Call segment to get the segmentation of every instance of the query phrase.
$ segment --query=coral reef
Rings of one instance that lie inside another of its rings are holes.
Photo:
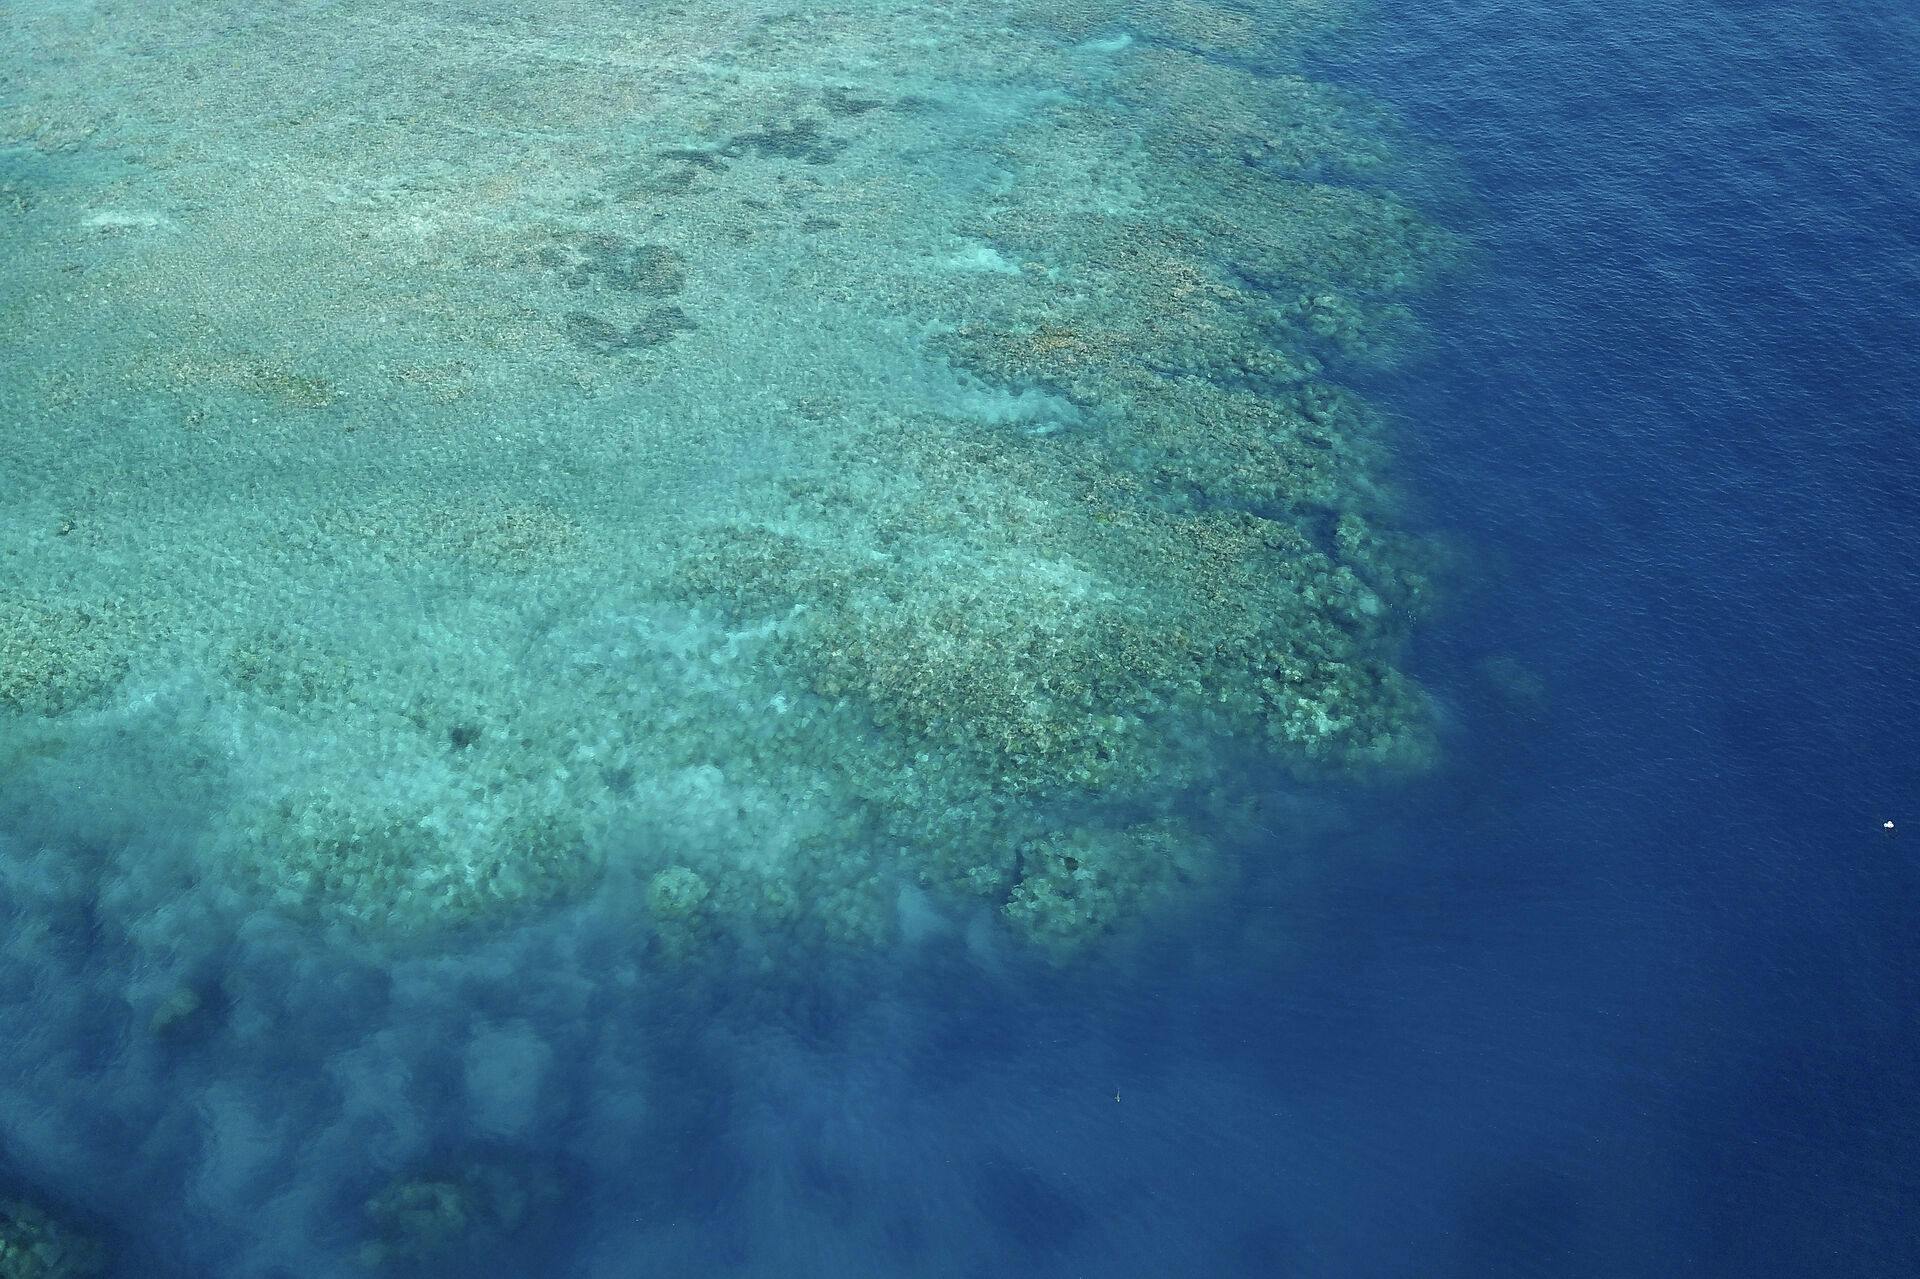
[[[1425,767],[1435,747],[1430,708],[1399,662],[1436,574],[1391,482],[1389,426],[1339,382],[1345,368],[1391,360],[1410,324],[1405,301],[1454,251],[1403,192],[1400,140],[1379,108],[1280,67],[1339,4],[1300,4],[1271,17],[1185,0],[792,13],[776,3],[667,10],[634,24],[569,0],[530,25],[488,2],[359,24],[260,20],[210,45],[190,17],[161,6],[122,16],[150,61],[108,64],[79,24],[37,24],[24,71],[0,121],[50,165],[85,147],[130,157],[118,179],[35,189],[21,211],[20,291],[0,334],[46,356],[19,380],[0,519],[10,576],[0,607],[0,761],[27,784],[137,722],[152,771],[195,778],[207,876],[296,918],[397,940],[576,901],[605,883],[630,884],[664,955],[766,963],[766,947],[870,947],[894,936],[902,884],[953,914],[989,912],[1038,949],[1067,959],[1166,917],[1227,874],[1221,834],[1273,779],[1374,784]],[[337,85],[352,110],[285,98],[287,82]],[[103,774],[102,795],[147,783]]]

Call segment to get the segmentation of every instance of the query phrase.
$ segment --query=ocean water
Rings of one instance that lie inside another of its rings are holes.
[[[0,1275],[1904,1275],[1920,1272],[1917,671],[1908,637],[1920,613],[1917,19],[1896,4],[1579,4],[678,6],[34,3],[0,17],[0,964],[0,1248]]]

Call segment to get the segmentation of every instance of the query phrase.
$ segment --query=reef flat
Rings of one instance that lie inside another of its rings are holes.
[[[393,5],[362,3],[31,4],[17,15],[0,112],[0,350],[0,815],[29,842],[101,849],[156,810],[195,830],[191,878],[227,901],[391,940],[505,920],[623,882],[667,961],[792,947],[884,945],[920,903],[938,915],[990,911],[1016,936],[1064,960],[1231,887],[1232,857],[1273,779],[1369,779],[1421,770],[1433,754],[1432,713],[1400,656],[1431,590],[1431,550],[1404,530],[1378,420],[1338,374],[1391,358],[1409,294],[1451,247],[1399,194],[1391,124],[1365,102],[1297,74],[1297,45],[1336,12],[1303,2],[1288,23],[1195,3],[799,5]]]

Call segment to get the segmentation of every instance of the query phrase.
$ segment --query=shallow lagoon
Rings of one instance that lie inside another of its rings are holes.
[[[1858,814],[1896,802],[1904,736],[1880,736],[1849,790],[1849,873],[1815,880],[1797,853],[1841,827],[1761,822],[1728,775],[1767,795],[1804,755],[1763,753],[1779,709],[1715,678],[1710,655],[1745,652],[1760,673],[1811,637],[1885,656],[1815,593],[1754,626],[1738,576],[1781,561],[1751,484],[1778,481],[1817,524],[1846,490],[1891,548],[1912,535],[1852,460],[1913,370],[1896,358],[1853,382],[1855,435],[1756,460],[1715,433],[1803,411],[1813,379],[1784,357],[1738,415],[1700,412],[1736,369],[1692,356],[1798,324],[1704,304],[1735,275],[1705,209],[1733,179],[1708,165],[1657,200],[1659,163],[1596,204],[1616,156],[1577,124],[1600,101],[1640,147],[1686,99],[1606,97],[1613,64],[1677,59],[1685,41],[1582,46],[1578,29],[1492,30],[1470,5],[1423,15],[1183,6],[634,9],[35,6],[8,36],[5,514],[4,729],[8,1189],[110,1244],[122,1273],[631,1273],[1638,1273],[1909,1269],[1898,1223],[1903,951],[1887,912],[1904,865]],[[1660,265],[1699,298],[1650,361],[1636,333],[1672,313],[1609,240],[1672,248]],[[1833,298],[1848,350],[1900,310],[1886,282]],[[1777,40],[1728,17],[1712,34],[1764,85]],[[1858,732],[1867,679],[1827,697],[1829,742]],[[1676,157],[1772,132],[1737,112]],[[1535,36],[1589,76],[1516,71]],[[1822,241],[1758,276],[1793,297]],[[1603,261],[1626,283],[1599,299],[1568,282]],[[1503,162],[1486,129],[1522,139],[1544,173]],[[1596,353],[1666,380],[1645,400]],[[1916,593],[1897,557],[1876,578],[1891,603]],[[1827,193],[1837,244],[1865,210]],[[1636,558],[1661,512],[1658,571]]]

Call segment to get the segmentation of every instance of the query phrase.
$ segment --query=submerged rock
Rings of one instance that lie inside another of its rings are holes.
[[[73,1225],[22,1199],[0,1199],[0,1279],[81,1279],[106,1273],[107,1250],[100,1242]]]
[[[512,1238],[538,1210],[557,1197],[557,1188],[547,1176],[509,1168],[497,1161],[478,1161],[402,1177],[366,1202],[365,1211],[374,1237],[361,1248],[360,1261],[369,1267],[400,1270],[437,1266],[480,1255]]]

